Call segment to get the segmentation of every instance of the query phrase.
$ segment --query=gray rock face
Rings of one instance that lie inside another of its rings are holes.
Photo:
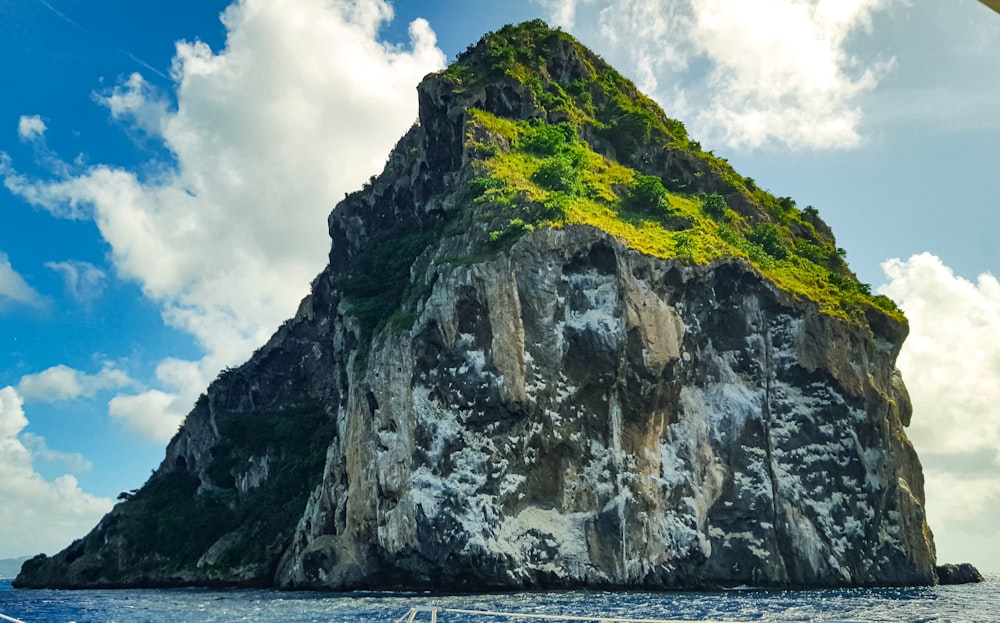
[[[55,556],[28,560],[16,584],[61,587],[220,584],[344,590],[395,587],[462,590],[564,587],[704,588],[722,585],[791,586],[915,585],[935,582],[933,537],[926,523],[921,466],[905,434],[912,407],[894,363],[907,327],[874,308],[855,323],[822,314],[814,303],[792,298],[739,258],[698,265],[643,255],[593,226],[540,228],[507,245],[482,246],[505,219],[469,207],[470,155],[466,140],[510,146],[468,121],[469,107],[525,118],[545,116],[531,91],[510,81],[464,91],[438,74],[420,85],[421,121],[399,142],[381,176],[343,201],[330,215],[331,259],[297,312],[243,367],[224,372],[197,403],[150,482],[133,498],[118,505],[89,535]],[[762,219],[768,215],[688,152],[639,151],[632,158],[645,173],[704,185],[693,191],[723,193],[737,212]],[[573,77],[598,60],[562,43],[546,56],[553,72]]]
[[[608,585],[667,588],[738,583],[774,586],[932,583],[934,546],[923,516],[921,468],[902,430],[909,413],[906,392],[893,368],[898,336],[876,336],[792,302],[738,261],[694,268],[628,251],[603,232],[582,227],[540,231],[523,237],[504,257],[468,267],[436,266],[424,279],[435,284],[411,330],[381,334],[363,370],[349,375],[347,404],[337,418],[343,433],[277,573],[278,582],[285,587],[338,588],[399,585],[442,588]]]

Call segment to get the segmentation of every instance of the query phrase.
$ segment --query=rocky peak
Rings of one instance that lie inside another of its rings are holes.
[[[225,584],[334,589],[391,587],[457,589],[577,586],[677,587],[920,584],[934,582],[934,545],[924,514],[921,466],[904,432],[911,406],[894,361],[907,329],[899,309],[858,282],[816,210],[766,192],[689,138],[685,130],[611,67],[566,34],[535,21],[492,32],[418,87],[421,119],[395,146],[382,173],[343,200],[330,214],[331,260],[296,313],[244,366],[222,373],[199,400],[148,483],[63,553],[26,562],[19,585],[86,586]]]
[[[824,312],[864,324],[895,341],[907,322],[890,299],[873,295],[848,267],[831,231],[812,206],[800,210],[791,197],[776,197],[734,171],[727,163],[689,138],[682,122],[671,119],[628,80],[569,35],[536,20],[487,34],[443,71],[427,76],[419,86],[420,121],[395,148],[384,172],[367,190],[351,196],[330,217],[331,267],[352,271],[349,255],[369,252],[381,237],[393,238],[400,232],[434,232],[427,240],[463,257],[487,255],[496,251],[498,237],[509,241],[525,231],[538,227],[586,224],[604,229],[631,247],[664,258],[676,257],[697,265],[723,258],[741,258],[796,298],[817,304]]]

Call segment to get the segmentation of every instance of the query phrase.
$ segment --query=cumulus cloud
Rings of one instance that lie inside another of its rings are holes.
[[[28,285],[21,275],[14,270],[7,255],[0,251],[0,307],[5,301],[11,301],[32,306],[40,306],[44,303],[41,295]]]
[[[695,43],[715,65],[711,81],[717,90],[701,122],[720,125],[727,144],[758,147],[774,136],[792,145],[824,147],[851,147],[859,142],[857,127],[860,121],[860,111],[853,102],[857,95],[874,87],[886,68],[884,64],[864,67],[845,50],[846,39],[854,32],[870,30],[871,14],[885,4],[884,0],[854,0],[849,2],[768,0],[756,3],[731,3],[720,0],[702,0],[695,3]]]
[[[35,457],[31,448],[23,442],[22,437],[36,450],[42,449],[43,459],[49,460],[60,454],[45,456],[44,441],[35,436],[19,435],[28,423],[23,411],[23,401],[15,389],[9,386],[0,389],[0,498],[4,503],[0,505],[0,523],[4,528],[0,533],[0,557],[12,557],[37,554],[41,552],[54,553],[92,527],[100,517],[110,510],[113,504],[111,500],[90,495],[83,492],[74,476],[66,474],[49,481],[36,472],[32,463]],[[76,461],[71,455],[61,455],[61,460]],[[76,467],[87,466],[81,457],[82,463]]]
[[[86,262],[69,260],[61,262],[48,262],[44,265],[62,276],[67,291],[71,297],[81,303],[87,304],[102,296],[107,276],[104,272],[92,264]]]
[[[140,394],[114,397],[109,404],[109,412],[112,417],[125,423],[133,430],[149,441],[160,443],[165,443],[171,439],[183,422],[185,416],[191,405],[185,402],[180,404],[177,395],[158,390],[150,390]]]
[[[18,129],[18,136],[23,141],[31,141],[42,136],[47,128],[41,117],[37,115],[31,116],[24,116],[22,115],[19,120]]]
[[[124,423],[148,441],[163,443],[169,441],[183,422],[185,417],[206,385],[206,379],[217,372],[214,358],[207,357],[199,361],[187,361],[169,357],[156,367],[156,378],[165,390],[151,389],[138,394],[116,396],[109,402],[110,416]]]
[[[997,560],[1000,556],[1000,544],[995,543],[995,518],[1000,512],[1000,417],[996,406],[1000,397],[1000,284],[994,276],[984,273],[974,282],[958,276],[937,257],[924,252],[905,261],[893,258],[882,265],[890,281],[878,290],[897,301],[909,318],[911,330],[897,362],[913,398],[914,416],[908,433],[920,454],[927,478],[928,510],[932,528],[949,535],[948,544],[952,551],[939,551],[941,559]]]
[[[55,402],[75,399],[83,397],[92,397],[100,391],[123,388],[134,383],[124,371],[107,366],[97,373],[90,375],[61,364],[49,368],[39,373],[22,377],[17,388],[19,394],[28,402]]]
[[[44,438],[32,433],[23,432],[20,436],[21,442],[29,451],[36,462],[45,462],[62,466],[71,473],[81,473],[90,471],[94,465],[80,453],[66,453],[49,448]]]
[[[597,40],[613,63],[627,68],[642,89],[659,98],[669,113],[684,120],[698,137],[734,147],[751,148],[780,143],[793,148],[843,148],[858,145],[861,114],[856,102],[859,95],[873,88],[891,65],[891,61],[863,62],[849,50],[849,37],[871,31],[872,16],[890,5],[894,0],[760,0],[752,3],[715,0],[601,0],[592,10],[572,0],[547,0],[551,18],[587,40]]]
[[[161,123],[169,117],[169,103],[165,94],[155,89],[138,73],[132,73],[125,82],[112,88],[110,92],[105,94],[96,93],[94,99],[109,110],[113,119],[124,122],[150,135],[159,135],[162,131]]]
[[[423,75],[442,66],[445,59],[427,22],[419,19],[410,24],[408,48],[380,41],[379,29],[392,18],[392,7],[383,0],[308,1],[245,0],[229,7],[221,16],[228,33],[224,49],[216,52],[203,42],[178,42],[171,72],[174,93],[158,93],[137,74],[97,99],[118,121],[161,142],[170,156],[143,176],[131,170],[99,164],[47,180],[29,179],[7,166],[1,171],[6,187],[24,199],[63,218],[92,218],[109,245],[117,274],[140,283],[146,296],[160,304],[165,322],[195,336],[207,352],[204,362],[168,363],[167,369],[185,368],[188,387],[115,398],[113,414],[161,440],[165,433],[126,413],[162,413],[167,430],[221,367],[241,362],[296,310],[312,279],[325,263],[330,241],[322,225],[336,202],[381,168],[392,145],[417,118],[416,85]]]
[[[931,452],[945,454],[966,454],[981,448],[1000,449],[1000,416],[995,408],[1000,396],[1000,284],[993,275],[981,274],[975,283],[959,277],[936,256],[924,252],[905,261],[894,259],[882,265],[891,282],[878,290],[899,302],[910,320],[911,330],[899,359],[899,367],[905,373],[908,386],[926,417],[914,418],[912,432]]]
[[[575,25],[576,19],[577,8],[579,4],[590,2],[594,0],[536,0],[549,11],[549,21],[553,24],[566,30],[572,30]]]

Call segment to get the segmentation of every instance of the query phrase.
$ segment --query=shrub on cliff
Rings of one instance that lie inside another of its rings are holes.
[[[661,216],[670,209],[670,203],[667,195],[667,191],[659,177],[636,174],[635,179],[635,185],[630,188],[623,201],[623,206],[628,210],[651,216]]]
[[[713,193],[705,197],[702,207],[703,212],[710,217],[716,220],[722,219],[729,208],[722,196],[716,193]]]

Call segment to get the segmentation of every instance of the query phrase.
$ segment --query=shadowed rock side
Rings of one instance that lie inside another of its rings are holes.
[[[933,539],[925,521],[921,466],[904,432],[912,408],[894,365],[907,325],[871,305],[853,320],[835,317],[815,303],[779,289],[744,257],[721,257],[705,262],[647,256],[597,227],[561,223],[510,237],[490,236],[502,219],[469,196],[476,150],[490,140],[500,153],[512,146],[470,118],[471,108],[509,117],[559,121],[513,80],[459,90],[445,73],[422,82],[420,122],[399,142],[381,176],[343,201],[330,215],[331,259],[295,315],[244,366],[222,373],[198,402],[148,483],[113,509],[90,534],[57,555],[29,560],[17,586],[251,585],[317,589],[394,588],[468,590],[561,587],[703,588],[722,585],[789,586],[915,585],[935,582]],[[698,184],[692,191],[722,193],[743,219],[767,220],[770,213],[692,154],[641,148],[630,159],[646,174]],[[566,36],[549,30],[546,74],[570,82],[601,61]],[[587,145],[611,156],[624,149],[594,135]]]
[[[946,585],[954,585],[985,582],[985,579],[978,569],[970,563],[950,564],[941,565],[936,567],[936,572],[939,584]]]

